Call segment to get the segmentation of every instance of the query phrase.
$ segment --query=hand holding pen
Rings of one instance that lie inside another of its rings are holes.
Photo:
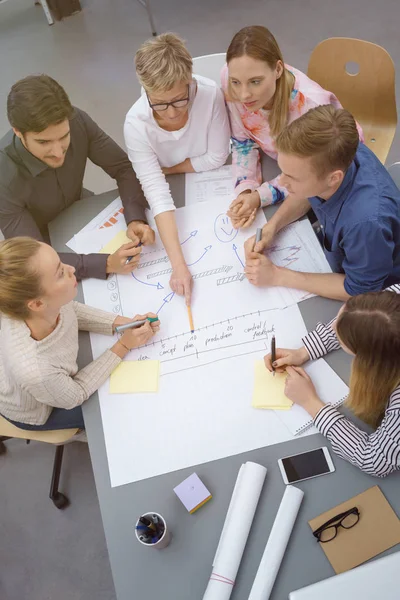
[[[305,347],[296,349],[275,348],[275,358],[272,357],[272,352],[268,354],[264,357],[264,362],[267,369],[271,372],[284,373],[287,366],[300,366],[307,362],[310,358]]]
[[[139,347],[147,343],[160,329],[160,322],[156,314],[152,313],[148,313],[145,315],[136,315],[133,320],[126,319],[125,324],[120,322],[126,318],[120,317],[119,324],[115,327],[115,331],[123,333],[122,334],[118,341],[128,350]]]

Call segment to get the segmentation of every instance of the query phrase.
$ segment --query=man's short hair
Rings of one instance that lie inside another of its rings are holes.
[[[359,141],[359,135],[354,117],[347,110],[335,108],[331,105],[324,105],[311,109],[286,127],[277,138],[276,143],[277,151],[286,154],[292,154],[304,158],[311,158],[318,177],[322,177],[333,171],[338,170],[346,171],[352,162],[356,153]]]
[[[37,133],[44,130],[49,126],[58,124],[71,117],[73,112],[73,108],[65,91],[56,81],[47,75],[33,75],[20,80],[13,85],[7,99],[7,111],[8,119],[12,127],[24,134],[28,132],[33,132]]]

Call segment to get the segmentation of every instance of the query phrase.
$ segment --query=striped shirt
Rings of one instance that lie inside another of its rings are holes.
[[[400,384],[393,392],[388,401],[383,419],[379,427],[371,435],[361,430],[335,408],[329,405],[322,407],[313,420],[318,430],[330,440],[333,450],[340,456],[371,475],[383,477],[400,468]],[[323,356],[329,352],[340,348],[340,344],[332,327],[333,320],[327,324],[318,323],[316,329],[303,338],[303,342],[310,356],[314,360]],[[400,294],[400,283],[386,289]]]

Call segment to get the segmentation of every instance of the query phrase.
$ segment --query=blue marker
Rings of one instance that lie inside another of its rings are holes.
[[[131,256],[129,257],[128,257],[125,263],[126,264],[127,264],[135,257]],[[143,245],[143,243],[142,242],[138,242],[140,243],[136,246],[139,247]]]

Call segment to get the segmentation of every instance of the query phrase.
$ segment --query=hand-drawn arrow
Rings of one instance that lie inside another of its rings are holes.
[[[164,289],[164,285],[163,287],[162,284],[158,282],[157,284],[148,283],[141,280],[136,277],[133,272],[131,274],[134,279],[140,283],[150,286],[155,287],[158,289]]]
[[[175,292],[171,292],[163,299],[163,303],[159,309],[158,310],[156,314],[159,314],[164,305],[172,300],[175,294]]]
[[[182,243],[181,241],[181,245],[185,244],[188,240],[197,235],[198,231],[199,230],[195,230],[191,232],[188,238],[186,238]]]
[[[243,268],[245,268],[245,266],[242,261],[237,251],[238,250],[236,245],[234,243],[233,246],[232,246],[235,253],[239,261]]]
[[[211,245],[204,247],[204,251],[202,255],[194,262],[190,264],[187,264],[188,267],[192,266],[198,263],[212,247],[212,245]]]

